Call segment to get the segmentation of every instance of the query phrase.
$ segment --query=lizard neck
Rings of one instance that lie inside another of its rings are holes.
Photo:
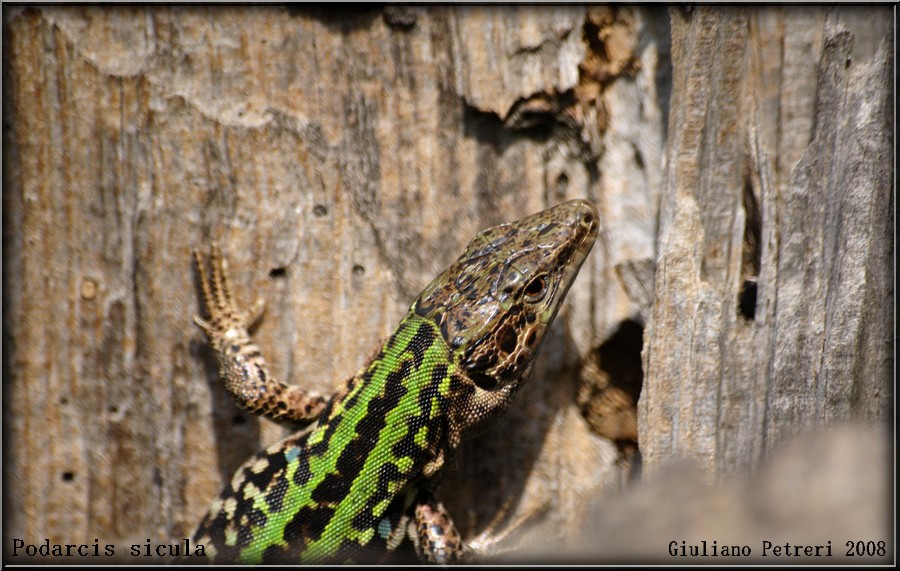
[[[321,429],[311,436],[310,443],[314,450],[317,442],[329,442],[328,448],[344,450],[360,459],[367,459],[367,466],[358,466],[357,470],[372,467],[375,471],[384,470],[375,464],[393,463],[403,472],[413,475],[438,454],[445,435],[443,422],[448,413],[451,377],[456,368],[450,360],[451,352],[435,323],[411,312],[405,316],[396,330],[364,371],[357,375],[346,393],[335,399],[321,417]]]

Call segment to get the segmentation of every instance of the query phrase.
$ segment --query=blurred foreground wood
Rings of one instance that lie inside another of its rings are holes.
[[[856,425],[840,425],[826,431],[802,433],[774,449],[756,472],[713,485],[707,483],[702,465],[690,459],[667,465],[619,496],[591,499],[585,523],[572,550],[554,560],[574,564],[614,561],[626,563],[678,564],[884,564],[894,561],[892,471],[893,443],[887,431]],[[536,542],[527,550],[504,557],[503,562],[526,562],[548,557],[555,549],[546,543]]]

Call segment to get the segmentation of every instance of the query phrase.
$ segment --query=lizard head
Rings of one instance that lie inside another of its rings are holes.
[[[413,309],[418,315],[435,321],[449,347],[458,370],[468,376],[480,392],[499,393],[509,398],[530,366],[546,333],[579,269],[594,242],[597,232],[597,212],[591,204],[582,200],[573,200],[514,222],[486,229],[477,235],[457,261],[428,285],[413,305]]]

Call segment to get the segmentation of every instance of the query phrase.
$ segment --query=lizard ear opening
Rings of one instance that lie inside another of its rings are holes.
[[[468,375],[476,385],[483,390],[490,391],[495,389],[499,384],[496,378],[490,375],[480,371],[469,371]]]

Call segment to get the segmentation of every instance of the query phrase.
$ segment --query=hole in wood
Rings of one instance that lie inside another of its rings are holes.
[[[738,311],[745,319],[754,320],[757,301],[757,277],[760,271],[761,263],[762,224],[761,211],[749,172],[745,172],[743,194],[743,207],[745,211],[745,223],[743,247],[741,263],[741,275],[743,280],[738,297]]]
[[[739,296],[739,300],[738,304],[741,315],[748,320],[754,320],[757,301],[757,283],[755,279],[748,279],[743,282]]]
[[[591,355],[581,372],[580,386],[577,400],[583,415],[594,432],[615,442],[624,458],[629,457],[637,450],[637,402],[642,388],[643,376],[641,356],[644,327],[636,321],[629,319],[623,321],[613,335],[592,351]]]

